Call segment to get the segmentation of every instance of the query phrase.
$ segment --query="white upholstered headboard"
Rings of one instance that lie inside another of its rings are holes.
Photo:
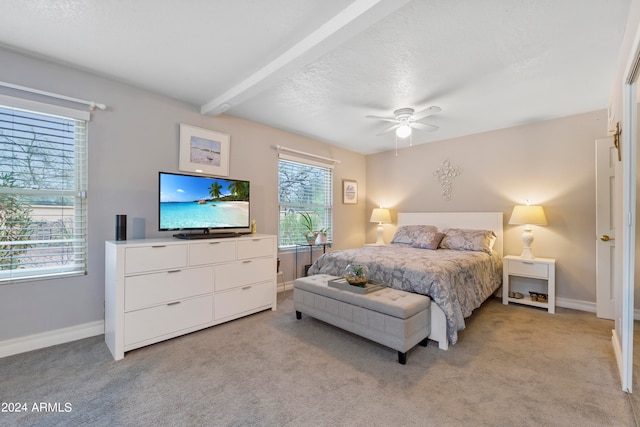
[[[503,254],[503,212],[424,212],[422,213],[398,213],[398,226],[407,225],[431,225],[436,226],[442,230],[449,228],[461,228],[490,230],[494,231],[497,237],[494,248],[502,258]]]

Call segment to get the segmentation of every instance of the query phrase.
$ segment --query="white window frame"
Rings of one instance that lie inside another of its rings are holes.
[[[288,215],[295,215],[295,217],[288,217],[296,221],[298,216],[298,212],[305,212],[314,213],[318,223],[313,225],[319,228],[328,228],[327,238],[330,243],[332,239],[333,213],[333,164],[328,164],[282,153],[279,153],[278,168],[278,250],[291,250],[295,249],[297,243],[305,243],[305,239],[302,233],[302,229],[298,229],[294,231],[294,235],[287,239],[287,243],[282,243],[284,231],[283,226],[284,217]],[[290,203],[281,201],[281,189],[280,172],[282,165],[282,161],[300,165],[304,167],[320,168],[325,170],[325,175],[324,192],[324,203],[306,203],[292,202]],[[299,237],[295,235],[299,233]]]
[[[38,249],[47,248],[64,249],[73,254],[70,262],[59,262],[55,265],[37,265],[27,268],[19,268],[0,270],[0,285],[26,281],[65,277],[75,275],[87,275],[87,178],[88,174],[87,167],[88,124],[91,116],[89,112],[8,96],[0,95],[0,106],[7,109],[20,110],[43,116],[49,116],[77,121],[74,131],[75,138],[74,149],[74,188],[60,189],[17,188],[13,187],[0,188],[0,193],[9,194],[19,194],[27,196],[42,195],[53,195],[57,197],[74,197],[72,225],[72,235],[64,238],[44,239],[36,234],[28,243]],[[18,246],[25,243],[18,240],[1,242],[7,246]],[[60,213],[60,220],[64,220],[66,214]],[[65,210],[61,207],[61,212]]]

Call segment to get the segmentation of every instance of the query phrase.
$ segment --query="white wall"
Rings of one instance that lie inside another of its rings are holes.
[[[231,134],[230,177],[251,180],[251,216],[256,219],[259,233],[277,234],[277,152],[271,147],[277,144],[341,160],[335,171],[335,205],[334,232],[335,248],[361,245],[364,241],[364,202],[354,206],[341,204],[341,179],[359,180],[362,198],[366,192],[364,156],[300,136],[229,116],[207,117],[199,115],[199,108],[90,74],[0,49],[0,80],[11,83],[107,104],[108,110],[94,112],[89,127],[89,238],[88,275],[81,277],[27,282],[0,286],[0,342],[54,330],[102,321],[104,316],[104,241],[115,239],[115,214],[127,214],[129,236],[131,236],[133,218],[144,219],[146,237],[171,236],[157,231],[158,200],[158,171],[177,171],[179,122]],[[281,256],[286,280],[293,279],[293,259],[289,253]],[[16,96],[18,92],[2,89],[0,93]],[[20,95],[42,101],[43,97]]]
[[[549,226],[533,226],[534,237],[533,252],[537,256],[557,259],[556,269],[557,297],[591,304],[595,302],[595,139],[606,135],[607,112],[603,110],[544,122],[420,145],[402,149],[396,158],[393,151],[367,156],[368,211],[381,203],[395,212],[440,211],[500,211],[504,213],[504,253],[519,255],[522,250],[521,236],[524,226],[510,226],[508,222],[514,205],[526,203],[527,199],[544,207]],[[452,198],[448,202],[441,195],[442,189],[434,174],[446,158],[463,172],[453,180]],[[387,225],[384,238],[387,242],[392,238],[395,226]],[[375,240],[375,224],[367,227],[368,241]]]

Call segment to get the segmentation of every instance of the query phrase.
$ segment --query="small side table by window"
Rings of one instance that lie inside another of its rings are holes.
[[[550,313],[555,313],[555,259],[543,258],[525,259],[519,256],[508,255],[504,257],[503,270],[503,304],[508,305],[510,302],[515,303],[544,308]],[[538,279],[546,282],[546,289],[542,286],[542,291],[539,290],[539,286],[534,289],[525,289],[525,285],[517,286],[512,286],[510,279],[511,276]],[[543,293],[548,295],[547,302],[542,301],[532,300],[529,291]],[[514,298],[515,293],[521,293],[523,298]]]
[[[322,247],[323,251],[323,254],[326,253],[326,246],[331,247],[332,243],[328,242],[326,243],[318,243],[314,244],[304,243],[296,244],[296,248],[295,265],[296,267],[295,272],[296,278],[298,273],[298,254],[299,248],[309,248],[309,264],[305,266],[305,276],[306,276],[309,268],[313,263],[313,249]]]

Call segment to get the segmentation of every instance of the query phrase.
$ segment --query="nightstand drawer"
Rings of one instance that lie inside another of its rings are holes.
[[[538,263],[533,261],[509,260],[508,263],[508,270],[509,274],[539,278],[549,278],[549,265],[546,263]]]

